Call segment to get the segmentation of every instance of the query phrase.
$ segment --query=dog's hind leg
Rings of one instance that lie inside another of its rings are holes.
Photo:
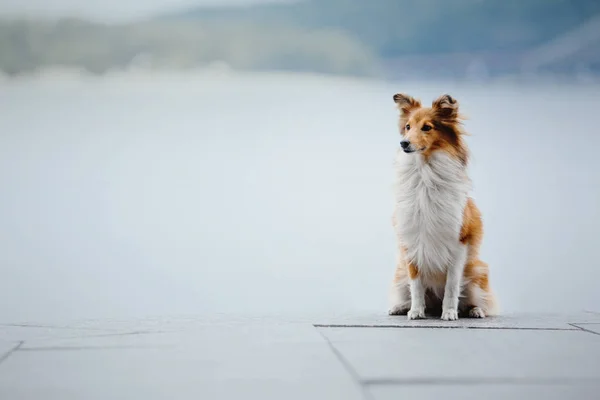
[[[489,283],[489,270],[487,264],[480,260],[474,260],[467,263],[464,276],[466,283],[464,291],[464,304],[469,317],[474,318],[482,318],[489,316],[497,315],[497,307],[496,300]]]
[[[393,281],[392,287],[390,293],[390,307],[388,313],[390,315],[406,315],[411,307],[411,300],[409,286],[408,268],[401,254],[399,255]]]

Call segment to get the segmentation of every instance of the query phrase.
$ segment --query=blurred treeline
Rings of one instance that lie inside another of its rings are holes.
[[[134,23],[108,25],[73,19],[54,21],[32,20],[0,20],[0,69],[9,74],[32,71],[45,66],[72,66],[84,68],[93,73],[101,73],[114,68],[127,68],[133,61],[143,59],[150,68],[194,68],[220,60],[235,68],[257,70],[291,70],[360,75],[376,75],[382,62],[407,55],[490,52],[497,51],[523,51],[544,43],[574,28],[600,12],[600,0],[308,0],[287,4],[221,8],[197,8],[185,10]]]

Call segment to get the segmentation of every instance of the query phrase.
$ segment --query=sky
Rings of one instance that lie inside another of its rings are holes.
[[[195,5],[222,5],[253,4],[263,2],[281,2],[286,0],[0,0],[0,15],[37,16],[46,16],[51,17],[72,16],[85,17],[97,20],[115,21],[142,18],[163,11],[170,11]]]

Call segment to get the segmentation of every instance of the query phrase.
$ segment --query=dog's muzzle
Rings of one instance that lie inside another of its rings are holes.
[[[400,144],[402,148],[405,153],[411,153],[415,151],[413,147],[409,141],[407,140],[402,140],[400,143]]]
[[[425,147],[422,148],[417,150],[414,147],[408,140],[402,140],[400,143],[400,144],[402,148],[405,153],[412,153],[416,151],[421,151],[425,150]]]

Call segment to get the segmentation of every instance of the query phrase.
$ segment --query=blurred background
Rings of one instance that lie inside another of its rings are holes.
[[[596,0],[377,0],[233,1],[1,0],[0,5],[0,269],[0,319],[5,322],[46,321],[174,315],[282,315],[303,317],[338,314],[387,313],[387,297],[395,262],[394,234],[391,226],[393,162],[399,139],[393,93],[406,92],[427,102],[446,92],[459,99],[471,135],[473,195],[483,212],[486,233],[481,257],[491,265],[491,278],[504,312],[563,312],[600,309],[598,250],[600,234],[600,161],[595,152],[600,144],[596,119],[600,104],[600,3]]]

